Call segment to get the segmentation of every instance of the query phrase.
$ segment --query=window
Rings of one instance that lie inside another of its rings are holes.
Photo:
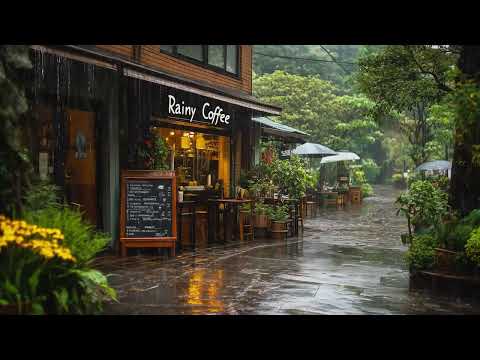
[[[177,45],[177,53],[184,56],[200,61],[204,61],[203,46],[201,45]]]
[[[163,51],[170,53],[173,53],[173,50],[174,46],[172,45],[160,45],[160,49]]]
[[[237,67],[238,60],[237,53],[237,46],[233,45],[227,45],[226,48],[226,56],[227,60],[226,65],[226,71],[232,73],[236,74],[238,72]]]
[[[210,65],[218,67],[223,68],[225,64],[225,59],[224,46],[222,45],[209,45],[208,48],[208,62]]]
[[[178,56],[185,60],[191,60],[198,65],[202,65],[216,71],[232,75],[239,75],[239,66],[238,62],[239,56],[238,49],[238,45],[160,45],[160,50],[173,56]]]

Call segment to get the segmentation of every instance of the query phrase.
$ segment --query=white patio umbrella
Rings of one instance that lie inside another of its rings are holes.
[[[323,158],[322,159],[320,163],[322,164],[334,162],[347,161],[353,161],[361,159],[358,155],[352,152],[338,152],[337,155],[328,156]]]

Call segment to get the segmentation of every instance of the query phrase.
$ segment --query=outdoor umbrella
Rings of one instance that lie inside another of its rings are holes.
[[[333,150],[327,147],[320,144],[312,143],[305,143],[301,145],[300,145],[293,150],[292,151],[293,154],[302,155],[313,157],[318,156],[318,157],[325,156],[336,155],[337,153]]]
[[[338,152],[337,155],[329,156],[322,158],[321,163],[321,164],[335,162],[346,161],[350,161],[359,160],[360,158],[358,155],[352,152]]]
[[[437,161],[433,161],[427,162],[419,166],[414,170],[418,172],[423,171],[446,171],[451,169],[451,162],[443,160],[435,160]]]

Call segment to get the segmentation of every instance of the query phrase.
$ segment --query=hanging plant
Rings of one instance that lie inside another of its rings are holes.
[[[139,145],[137,151],[138,156],[140,163],[140,167],[147,170],[168,170],[168,165],[167,160],[169,148],[167,143],[162,137],[153,135],[149,131],[147,135],[144,139]]]

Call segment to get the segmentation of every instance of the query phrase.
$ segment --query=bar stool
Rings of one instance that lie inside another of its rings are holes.
[[[197,242],[203,244],[207,244],[208,242],[208,224],[209,226],[208,217],[208,211],[204,210],[195,210],[195,218],[196,226],[194,232],[195,232],[195,236],[196,238],[198,234],[198,238]],[[198,228],[198,233],[197,231]]]
[[[245,236],[248,238],[254,239],[254,235],[253,220],[252,212],[247,210],[240,210],[239,219],[239,226],[240,240],[243,241]]]
[[[183,230],[184,220],[188,219],[190,223],[189,230],[189,241],[191,238],[192,245],[195,249],[196,238],[195,240],[195,217],[194,215],[196,203],[195,201],[184,201],[182,202],[178,202],[178,240],[177,242],[179,247],[182,248],[183,240]],[[186,213],[184,210],[186,207]]]

